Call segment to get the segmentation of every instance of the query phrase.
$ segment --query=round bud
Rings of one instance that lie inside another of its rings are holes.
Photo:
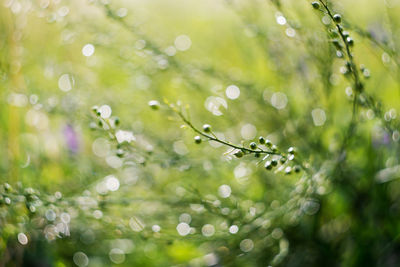
[[[12,188],[10,184],[6,183],[4,183],[4,186],[3,184],[5,191],[9,192],[7,191],[11,191]]]
[[[294,147],[290,147],[288,150],[288,153],[291,154],[295,154],[295,150]]]
[[[342,33],[345,38],[349,37],[349,32],[345,31],[342,32]]]
[[[257,144],[255,142],[251,142],[253,143],[250,143],[250,148],[254,150],[255,149],[257,148]]]
[[[300,166],[296,165],[297,166],[294,166],[293,170],[294,168],[294,172],[299,173],[301,170]]]
[[[278,164],[278,160],[274,159],[271,160],[271,165],[273,166],[277,166]]]
[[[341,47],[339,40],[335,39],[333,39],[332,42],[334,46],[335,46],[338,51],[339,49],[340,51]]]
[[[272,165],[271,161],[266,161],[265,166],[265,167],[267,170],[271,170],[273,166]]]
[[[158,110],[160,106],[160,103],[156,100],[152,100],[148,102],[148,105],[154,110]]]
[[[315,9],[319,9],[320,8],[320,4],[319,3],[314,1],[314,2],[311,3],[312,7]]]
[[[239,150],[240,151],[235,152],[234,155],[238,158],[244,157],[243,156],[243,152]]]
[[[333,16],[333,20],[337,23],[341,23],[341,15],[340,14],[336,14]]]
[[[32,205],[28,205],[27,207],[29,211],[29,212],[34,213],[36,212],[36,207]]]
[[[353,46],[354,45],[354,41],[351,37],[347,37],[346,40],[349,46]]]
[[[255,157],[258,158],[262,155],[261,154],[257,152],[256,154],[255,152]]]
[[[261,144],[265,144],[266,140],[265,141],[264,137],[260,136],[259,139],[259,143]]]
[[[120,120],[117,116],[114,120],[115,125],[118,126],[120,124]]]
[[[103,123],[100,119],[98,122],[99,127],[102,127],[103,125]]]
[[[98,107],[99,106],[93,106],[92,109],[93,112],[96,113],[97,113]]]
[[[332,38],[338,38],[339,36],[338,31],[337,33],[336,29],[332,29],[329,31],[331,34]]]
[[[362,70],[362,73],[365,78],[370,78],[370,73],[369,69],[364,68],[366,69]]]
[[[277,150],[278,150],[276,145],[272,145],[271,149],[273,152],[277,152]]]
[[[34,194],[35,192],[33,188],[25,188],[24,193],[26,194],[24,195],[30,196]]]
[[[286,157],[282,156],[280,159],[281,164],[284,164],[286,161],[287,160]]]
[[[211,130],[211,126],[208,124],[204,124],[203,127],[203,131],[207,133],[209,133]]]
[[[118,157],[122,157],[124,154],[124,150],[122,149],[117,149],[116,154]]]
[[[272,146],[272,142],[271,141],[267,139],[266,141],[265,139],[265,142],[266,146],[271,147]]]
[[[292,168],[288,166],[288,167],[285,168],[285,174],[289,175],[290,174],[292,173]]]
[[[194,140],[196,144],[199,144],[203,141],[202,140],[200,136],[196,136],[195,135]]]
[[[91,130],[95,130],[97,128],[97,124],[95,122],[91,122],[89,125],[89,126]]]

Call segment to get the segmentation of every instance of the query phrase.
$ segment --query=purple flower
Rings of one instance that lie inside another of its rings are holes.
[[[79,148],[79,143],[77,134],[72,125],[68,124],[64,127],[64,129],[63,133],[66,141],[67,146],[70,152],[71,152],[74,154],[78,152]]]

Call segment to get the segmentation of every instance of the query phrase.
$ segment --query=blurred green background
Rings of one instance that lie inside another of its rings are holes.
[[[400,59],[399,0],[371,1],[328,1],[332,12],[342,14],[344,28],[354,40],[353,55],[366,91],[357,95],[356,128],[349,137],[347,131],[352,119],[354,88],[350,74],[346,74],[346,59],[335,49],[334,24],[324,13],[313,9],[309,1],[224,0],[141,0],[129,1],[3,0],[0,6],[0,176],[2,184],[0,202],[0,266],[340,266],[400,266],[400,182],[398,113],[400,106]],[[173,103],[182,108],[195,126],[210,124],[216,137],[246,146],[262,135],[284,152],[291,146],[296,147],[296,159],[306,170],[288,175],[281,171],[266,171],[262,159],[250,155],[237,159],[229,148],[213,142],[193,143],[194,133],[164,104],[155,112],[147,106],[150,100]],[[369,97],[377,102],[368,107]]]

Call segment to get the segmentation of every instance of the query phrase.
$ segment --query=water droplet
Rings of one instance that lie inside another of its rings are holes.
[[[318,108],[313,110],[312,111],[311,113],[313,120],[315,126],[320,126],[324,125],[324,124],[326,120],[326,115],[324,110]]]
[[[280,15],[276,17],[276,22],[280,25],[285,25],[286,23],[287,22],[285,17],[281,15]]]
[[[223,198],[228,198],[231,194],[231,187],[228,185],[221,185],[218,190],[219,195]]]
[[[229,232],[232,234],[236,234],[237,233],[239,229],[237,225],[233,225],[229,227]]]
[[[23,233],[19,233],[17,237],[18,238],[18,242],[23,245],[29,244],[28,243],[28,237]]]
[[[233,100],[236,99],[240,96],[240,90],[237,86],[233,85],[231,85],[226,88],[226,95],[228,98]]]
[[[204,260],[207,266],[216,266],[218,263],[218,259],[217,255],[213,253],[209,253],[204,256]]]
[[[115,135],[116,138],[118,143],[128,142],[129,143],[136,140],[132,132],[128,131],[120,130],[118,130]]]
[[[84,45],[82,49],[82,53],[85,57],[89,57],[93,55],[95,51],[95,47],[91,44],[88,44]]]
[[[159,225],[153,225],[152,227],[152,231],[154,232],[158,232],[156,233],[160,232],[161,228]]]
[[[213,225],[209,224],[205,224],[202,228],[202,230],[201,230],[203,235],[207,237],[209,237],[213,235],[214,235],[215,231],[215,229]]]
[[[56,214],[53,210],[50,209],[46,211],[45,216],[48,221],[53,221],[55,220],[57,215]]]
[[[109,257],[112,262],[116,264],[120,264],[124,262],[125,260],[125,252],[118,248],[112,248],[109,253]]]
[[[249,140],[254,139],[257,133],[257,130],[255,126],[251,124],[245,124],[241,129],[241,135],[244,139]]]
[[[251,251],[254,247],[254,244],[252,240],[250,239],[245,239],[240,242],[240,248],[243,252],[247,252]]]
[[[62,75],[61,75],[58,81],[58,83],[59,89],[65,92],[66,92],[70,91],[73,87],[75,83],[75,81],[72,75],[68,74],[64,74]]]
[[[136,232],[139,232],[143,230],[145,226],[143,222],[138,218],[136,217],[132,217],[129,222],[129,224],[132,230]]]
[[[112,114],[112,110],[110,106],[106,105],[102,105],[98,110],[99,113],[100,111],[100,116],[104,119],[110,118],[111,114]]]
[[[73,260],[76,265],[80,267],[84,267],[88,266],[89,262],[89,259],[85,253],[81,252],[76,252],[73,256]]]
[[[177,37],[176,38],[174,43],[177,50],[184,51],[188,50],[190,48],[192,43],[190,37],[186,35],[180,35]]]
[[[120,183],[118,179],[114,176],[107,176],[105,182],[106,182],[106,186],[109,191],[117,191],[119,189],[120,185]]]
[[[121,18],[126,16],[128,12],[127,8],[119,8],[116,13],[117,15],[117,16],[121,17]]]
[[[176,229],[179,234],[179,235],[184,236],[188,235],[190,233],[191,227],[186,223],[182,222],[177,225]]]
[[[187,213],[184,213],[180,215],[179,218],[179,222],[183,222],[189,224],[191,221],[192,220],[191,215]]]
[[[284,109],[286,106],[288,102],[287,96],[283,93],[281,92],[277,92],[273,94],[271,98],[271,102],[272,106],[276,108],[277,109]]]
[[[220,116],[223,114],[221,110],[220,109],[221,106],[227,109],[228,106],[226,100],[220,97],[217,97],[211,96],[207,98],[205,102],[205,108],[216,116]]]

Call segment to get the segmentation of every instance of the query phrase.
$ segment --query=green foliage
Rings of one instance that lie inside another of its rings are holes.
[[[225,1],[123,1],[92,0],[88,1],[41,1],[16,0],[3,2],[0,9],[0,148],[4,155],[0,159],[0,266],[329,266],[399,266],[400,188],[399,142],[400,74],[399,4],[395,1],[272,1],[245,0]]]

